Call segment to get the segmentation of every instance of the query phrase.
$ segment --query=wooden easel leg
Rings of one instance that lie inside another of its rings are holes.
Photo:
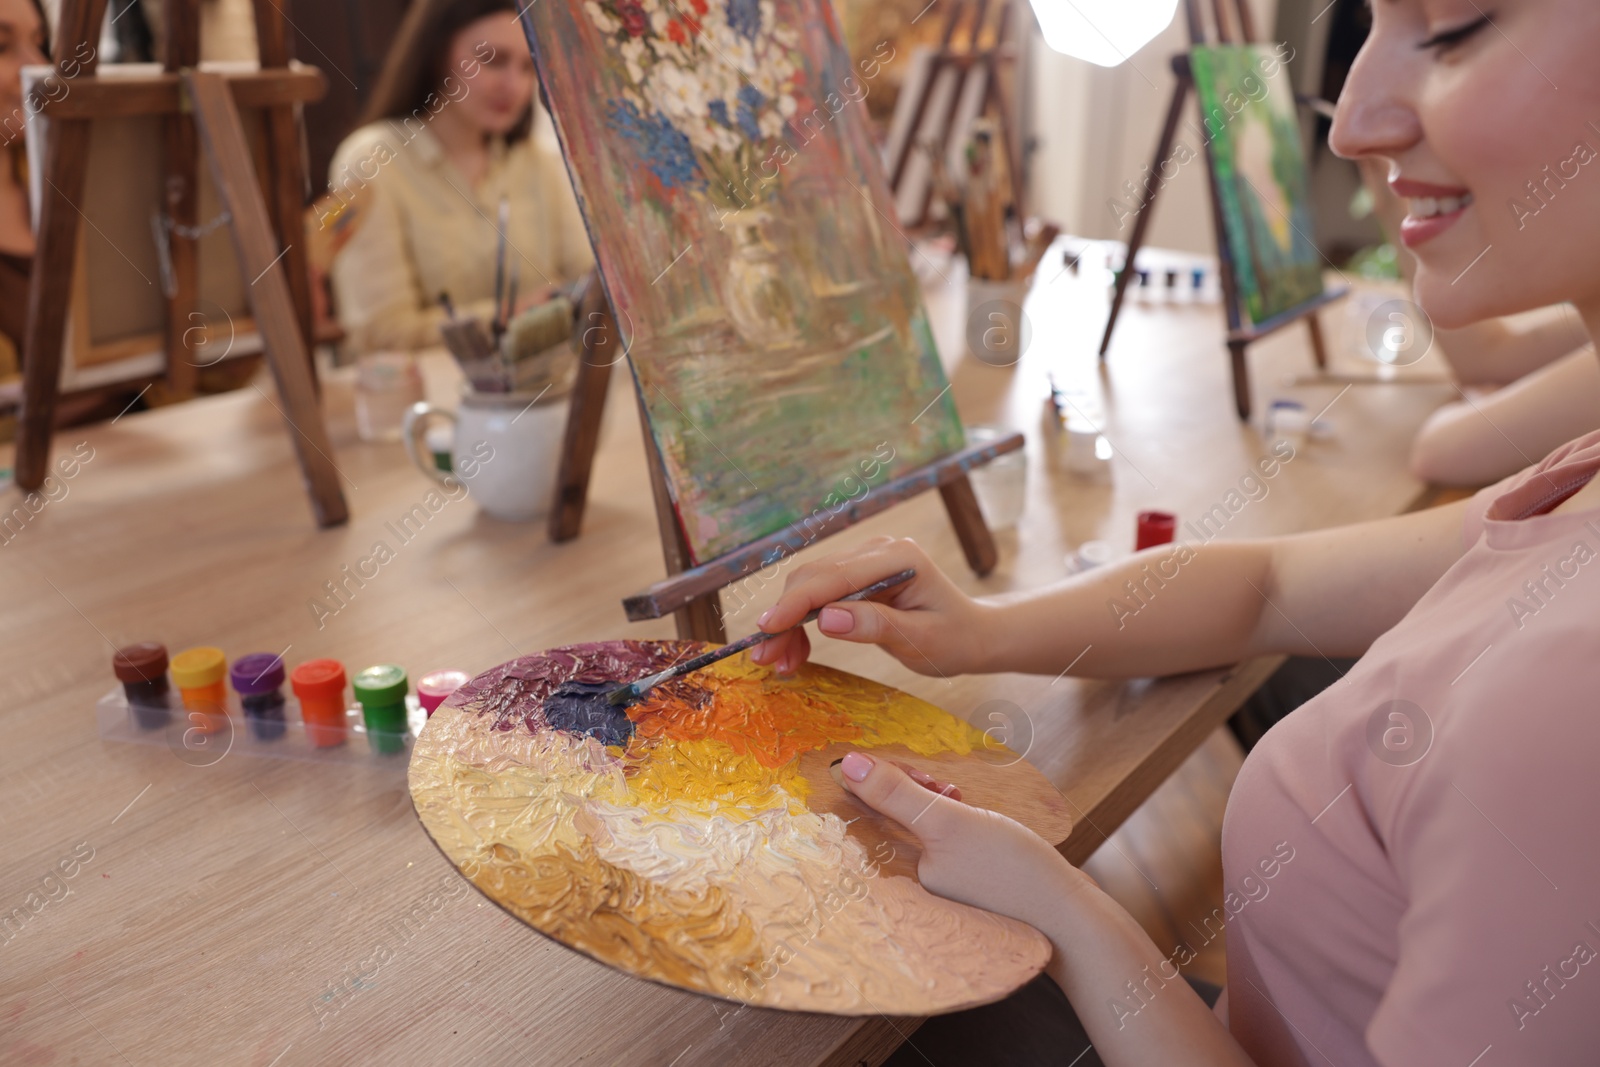
[[[195,325],[218,327],[222,325],[191,317],[197,315],[198,271],[198,241],[175,231],[179,226],[192,232],[198,221],[198,140],[192,116],[181,112],[163,117],[165,156],[164,208],[170,223],[166,236],[173,291],[167,299],[166,333],[167,387],[173,399],[187,399],[195,394],[200,366],[188,340]],[[165,47],[164,69],[171,74],[199,64],[199,13],[197,0],[164,0]],[[202,333],[208,337],[211,331],[203,328]]]
[[[53,120],[45,133],[42,170],[45,179],[36,234],[36,252],[31,272],[27,326],[24,339],[24,389],[14,464],[14,482],[25,491],[39,490],[46,476],[60,379],[60,366],[78,236],[79,204],[83,198],[89,152],[90,127],[86,120]],[[106,0],[64,3],[57,38],[57,55],[72,57],[88,54],[77,66],[78,76],[94,75],[98,54],[94,46],[105,14]],[[58,67],[57,77],[68,80]]]
[[[1242,420],[1248,419],[1251,411],[1251,398],[1247,357],[1247,341],[1229,341],[1228,346],[1231,358],[1232,379],[1238,416]]]
[[[1314,311],[1305,316],[1310,337],[1313,354],[1317,367],[1321,370],[1326,370],[1328,366],[1328,361],[1325,340],[1318,314]]]
[[[674,613],[679,636],[684,639],[704,641],[720,644],[726,642],[726,632],[721,614],[719,593],[696,599],[684,608]]]
[[[598,443],[612,366],[621,356],[612,354],[620,351],[612,318],[606,311],[594,311],[590,301],[579,310],[579,366],[570,404],[549,524],[549,536],[554,543],[569,541],[578,535],[586,503],[587,490]],[[600,285],[593,284],[590,291],[597,292]],[[600,315],[599,319],[590,320],[590,314]]]
[[[183,75],[221,204],[231,217],[231,227],[242,278],[249,278],[247,293],[255,320],[262,336],[318,524],[325,527],[346,522],[348,514],[330,444],[319,409],[307,350],[300,328],[265,203],[256,180],[239,112],[227,83],[221,75],[191,71]]]
[[[283,266],[312,377],[313,389],[319,389],[312,354],[315,337],[305,233],[304,208],[307,198],[306,175],[301,154],[300,133],[293,106],[284,105],[265,108],[265,131],[268,144],[268,163],[264,193],[275,232],[284,251]],[[287,67],[290,60],[285,16],[280,5],[272,0],[255,0],[254,9],[261,68]]]
[[[982,577],[992,572],[998,561],[998,549],[980,507],[969,478],[964,476],[940,486],[939,492],[969,565],[977,576]]]
[[[37,248],[30,280],[29,307],[24,344],[24,385],[16,448],[14,482],[29,492],[39,489],[46,475],[60,383],[61,363],[78,232],[78,216],[73,203],[82,199],[88,153],[89,124],[79,120],[55,120],[45,134],[44,173],[47,181],[43,190]]]
[[[952,64],[941,66],[942,54],[934,63],[934,74],[930,76],[930,94],[933,89],[939,72],[950,69],[954,78],[954,88],[950,95],[948,106],[938,121],[939,141],[936,146],[937,158],[942,158],[948,154],[953,123],[963,94],[965,70],[960,65]],[[933,196],[933,185],[930,181],[915,216],[908,224],[914,227],[922,225],[927,219]],[[917,130],[913,127],[911,133],[913,145]]]
[[[1116,280],[1109,317],[1098,352],[1101,359],[1105,358],[1135,264],[1137,254],[1143,245],[1160,186],[1154,185],[1148,188],[1148,196],[1140,206],[1129,241],[1123,269]],[[1150,170],[1152,183],[1159,179],[1162,166],[1169,158],[1190,85],[1190,80],[1185,69],[1180,71],[1175,69],[1176,78],[1172,97]]]

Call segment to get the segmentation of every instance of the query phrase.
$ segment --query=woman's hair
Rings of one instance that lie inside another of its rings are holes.
[[[486,16],[502,13],[515,16],[517,8],[513,0],[414,0],[400,27],[364,113],[363,124],[383,119],[403,119],[417,113],[427,114],[426,101],[430,93],[439,93],[447,74],[447,52],[454,38],[466,26]],[[531,128],[534,104],[531,99],[526,112],[505,138],[511,144],[527,136]],[[454,72],[459,81],[461,72]]]

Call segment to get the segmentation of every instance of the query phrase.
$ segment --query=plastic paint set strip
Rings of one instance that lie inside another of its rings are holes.
[[[101,698],[97,705],[98,733],[106,740],[168,745],[188,762],[213,763],[232,750],[253,756],[357,763],[405,753],[429,716],[454,690],[471,679],[469,672],[451,669],[433,671],[420,677],[412,695],[406,673],[399,665],[383,664],[366,668],[348,680],[342,663],[331,659],[312,659],[287,672],[280,654],[258,653],[242,656],[230,666],[221,648],[192,647],[169,658],[164,644],[146,642],[119,649],[113,657],[113,671],[122,686]],[[348,744],[351,734],[365,734],[367,745]],[[346,698],[347,683],[355,701]],[[283,692],[286,680],[293,695]]]

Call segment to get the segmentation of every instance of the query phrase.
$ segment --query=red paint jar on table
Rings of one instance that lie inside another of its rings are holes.
[[[1176,516],[1170,513],[1159,511],[1143,511],[1138,513],[1135,551],[1158,545],[1170,543],[1174,540],[1176,528]]]

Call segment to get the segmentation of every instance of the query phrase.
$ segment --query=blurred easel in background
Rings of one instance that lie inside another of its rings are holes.
[[[1256,242],[1241,238],[1247,228],[1237,217],[1246,214],[1246,204],[1225,204],[1224,171],[1231,180],[1237,159],[1223,159],[1216,142],[1235,116],[1226,116],[1221,128],[1211,130],[1211,116],[1205,115],[1204,95],[1196,81],[1196,64],[1230,49],[1249,49],[1258,40],[1247,0],[1211,0],[1211,21],[1207,21],[1200,0],[1183,0],[1192,50],[1172,57],[1171,64],[1176,79],[1171,100],[1149,173],[1159,175],[1172,154],[1178,126],[1191,89],[1196,92],[1208,133],[1205,142],[1208,182],[1227,325],[1226,344],[1230,354],[1236,409],[1241,421],[1249,416],[1252,404],[1246,351],[1252,343],[1292,323],[1304,320],[1309,332],[1314,358],[1319,371],[1327,368],[1326,345],[1316,311],[1347,294],[1348,289],[1323,289],[1319,271],[1314,288],[1295,304],[1252,317],[1243,305],[1261,305],[1263,264],[1255,262]],[[1110,312],[1098,353],[1104,360],[1141,249],[1161,184],[1149,185],[1134,224],[1122,270],[1117,273]],[[1305,188],[1308,179],[1298,134],[1291,145],[1284,145],[1297,163],[1299,188]],[[1258,283],[1247,291],[1241,285],[1241,271]],[[1311,239],[1290,221],[1285,219],[1295,238]],[[1267,78],[1267,91],[1272,90],[1272,78]]]
[[[954,173],[968,144],[974,123],[987,116],[994,123],[997,153],[1003,158],[1002,178],[1009,183],[1009,199],[1019,220],[1025,218],[1020,118],[1008,94],[1007,82],[1015,65],[1017,47],[1011,38],[1012,0],[949,0],[938,48],[915,51],[897,103],[885,145],[885,166],[901,223],[911,229],[927,223],[934,194],[935,173],[940,161]]]
[[[320,411],[310,349],[312,310],[302,226],[305,181],[296,106],[320,98],[326,83],[316,68],[290,66],[285,16],[274,0],[255,0],[254,10],[261,61],[257,70],[220,73],[199,70],[199,0],[165,0],[162,72],[99,76],[96,47],[108,0],[64,0],[56,41],[57,71],[67,90],[43,102],[40,111],[48,120],[41,156],[42,185],[24,352],[24,391],[16,453],[16,484],[35,491],[46,477],[86,180],[93,119],[137,115],[163,115],[166,160],[164,212],[171,235],[169,254],[172,283],[166,315],[166,382],[174,397],[193,395],[197,366],[179,357],[198,310],[197,228],[199,160],[203,148],[234,246],[253,316],[276,380],[283,412],[319,526],[338,525],[349,517]],[[254,151],[241,123],[240,106],[264,109],[264,136]]]

